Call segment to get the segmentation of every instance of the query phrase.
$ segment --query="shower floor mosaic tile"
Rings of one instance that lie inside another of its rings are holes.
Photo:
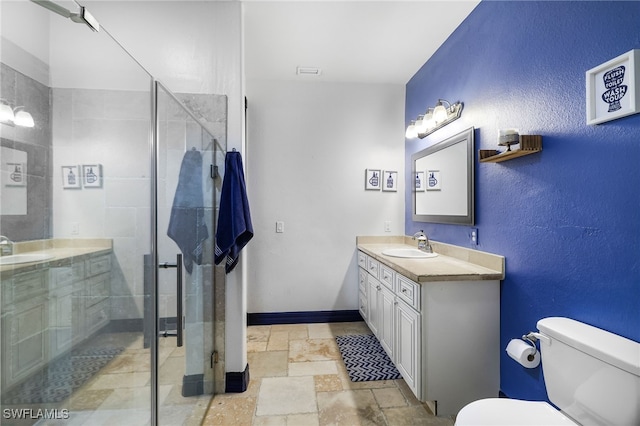
[[[364,322],[345,323],[248,326],[248,359],[251,379],[248,390],[243,393],[214,395],[202,425],[250,426],[361,425],[385,425],[389,426],[414,425],[453,426],[453,419],[433,416],[425,406],[415,398],[402,379],[359,382],[351,382],[336,342],[336,336],[371,333]]]

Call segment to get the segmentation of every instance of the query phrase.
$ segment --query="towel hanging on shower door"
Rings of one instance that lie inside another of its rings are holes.
[[[253,236],[253,232],[243,170],[241,155],[235,150],[226,154],[225,161],[225,171],[222,188],[216,236],[215,257],[215,265],[225,259],[225,270],[228,274],[237,264],[240,252]]]
[[[190,275],[194,264],[202,264],[203,243],[210,236],[205,222],[204,205],[202,190],[202,153],[193,149],[186,152],[183,158],[169,223],[167,234],[178,246],[183,254],[183,262],[186,270]]]

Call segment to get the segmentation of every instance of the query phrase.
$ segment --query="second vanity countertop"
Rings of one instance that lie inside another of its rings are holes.
[[[14,254],[40,253],[54,256],[44,261],[0,265],[0,271],[3,275],[27,271],[44,267],[56,267],[65,265],[84,256],[104,254],[112,253],[112,239],[53,239],[49,240],[42,240],[23,242],[16,242],[14,245]]]
[[[382,250],[393,248],[416,248],[417,242],[410,237],[402,236],[387,237],[365,236],[356,237],[357,248],[381,263],[393,269],[397,272],[416,282],[487,280],[504,280],[505,262],[504,257],[497,255],[434,241],[430,241],[434,252],[438,254],[437,257],[422,259],[402,258],[383,255]]]

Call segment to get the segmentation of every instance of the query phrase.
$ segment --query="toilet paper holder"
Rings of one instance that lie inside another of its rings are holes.
[[[536,343],[539,339],[549,343],[548,337],[536,332],[530,332],[527,334],[521,336],[522,340],[526,341],[532,346],[534,350],[531,354],[527,355],[527,360],[532,362],[538,350]]]

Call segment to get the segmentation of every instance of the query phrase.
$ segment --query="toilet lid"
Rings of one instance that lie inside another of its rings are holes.
[[[577,425],[561,412],[545,402],[539,401],[526,401],[504,398],[491,398],[475,401],[462,408],[456,418],[455,426],[524,426],[528,425],[535,426],[547,425],[552,426],[575,426]]]

